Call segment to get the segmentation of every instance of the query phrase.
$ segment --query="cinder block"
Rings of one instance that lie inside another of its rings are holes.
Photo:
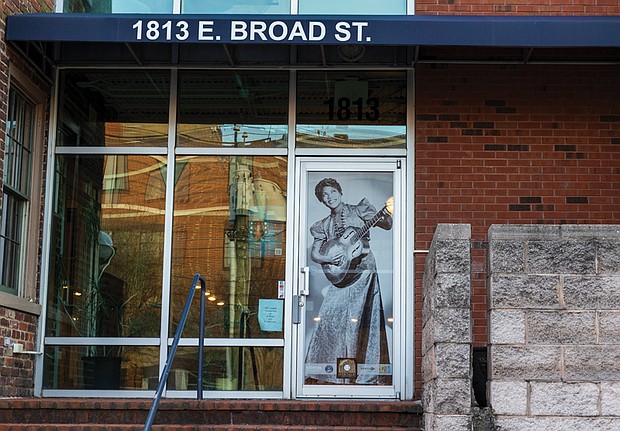
[[[469,241],[471,237],[471,225],[467,224],[453,224],[441,223],[438,224],[434,234],[434,238],[438,239],[444,239],[465,240]]]
[[[471,406],[471,383],[469,379],[446,379],[438,378],[433,381],[434,412],[438,414],[453,415],[469,415]]]
[[[594,416],[598,415],[598,410],[599,388],[597,384],[584,382],[577,383],[555,382],[531,382],[531,392],[530,407],[532,416]]]
[[[601,384],[601,415],[606,416],[620,416],[620,382],[605,382]]]
[[[436,384],[434,379],[428,383],[423,385],[422,398],[422,404],[425,412],[425,416],[430,413],[431,414],[435,413],[436,409],[435,408],[435,394],[436,390],[435,388]]]
[[[559,273],[572,274],[596,274],[596,249],[594,240],[585,240],[583,241],[529,241],[527,249],[527,258],[526,265],[528,272],[540,274],[555,274]]]
[[[612,310],[620,308],[620,276],[566,276],[564,279],[564,299],[567,309],[587,309]]]
[[[427,286],[422,296],[422,320],[425,324],[432,315],[432,311],[434,308],[435,298],[433,293],[435,288],[433,283],[433,286]]]
[[[490,380],[489,400],[495,414],[500,415],[525,416],[527,413],[527,383],[524,381],[508,381]]]
[[[471,417],[468,415],[436,415],[434,423],[435,428],[433,428],[433,431],[471,431]]]
[[[606,346],[568,346],[564,348],[564,356],[565,380],[582,381],[609,381],[611,382],[620,381],[620,345]]]
[[[463,240],[443,240],[435,242],[435,268],[437,273],[465,273],[469,274],[471,263],[470,242]]]
[[[616,416],[620,417],[620,382],[602,382],[601,385],[601,415],[606,416]]]
[[[435,337],[435,332],[434,319],[429,319],[423,324],[422,331],[422,352],[426,352],[433,347],[435,342],[436,342]]]
[[[424,430],[427,431],[436,431],[437,429],[435,423],[436,425],[436,415],[433,413],[427,411],[425,406],[424,421]]]
[[[620,275],[620,240],[597,240],[597,255],[598,273],[607,274],[615,274]]]
[[[575,312],[553,311],[531,311],[526,314],[527,330],[528,337],[527,340],[528,344],[596,344],[596,313],[592,311]]]
[[[496,240],[489,242],[489,258],[490,272],[495,273],[523,273],[525,270],[524,241],[502,241]]]
[[[471,288],[470,274],[450,273],[439,273],[435,280],[434,291],[429,294],[434,297],[434,307],[439,308],[470,308]]]
[[[620,430],[620,419],[611,418],[589,418],[583,417],[579,418],[569,417],[524,418],[522,417],[500,417],[496,418],[496,424],[500,427],[501,431],[605,431]]]
[[[490,315],[490,336],[489,334],[490,343],[495,344],[525,344],[525,312],[521,311],[491,310]]]
[[[533,224],[523,225],[502,224],[500,225],[492,225],[489,229],[488,238],[489,236],[489,241],[502,240],[513,240],[518,241],[539,240],[543,239],[548,240],[559,240],[561,237],[560,230],[560,226],[554,225],[531,225]]]
[[[461,309],[447,308],[445,309],[434,309],[432,318],[434,327],[432,336],[435,342],[467,343],[471,341],[471,313],[469,309]]]
[[[437,377],[435,362],[435,349],[436,348],[432,347],[422,355],[422,362],[421,366],[422,378],[422,382],[426,383]]]
[[[447,378],[468,379],[471,374],[471,366],[472,362],[471,353],[471,348],[469,344],[439,343],[435,345],[434,352],[436,374],[438,378]]]
[[[491,378],[501,380],[535,380],[560,381],[560,368],[561,350],[559,346],[533,346],[517,347],[511,346],[491,345],[490,350],[491,363],[490,361]]]
[[[581,240],[598,239],[620,239],[620,229],[618,225],[580,224],[567,224],[559,226],[562,238],[568,240],[573,240],[577,239]]]
[[[598,313],[599,317],[599,344],[620,344],[620,311],[602,311]]]
[[[491,309],[500,308],[520,308],[559,309],[559,297],[558,292],[559,276],[554,276],[536,275],[522,276],[518,275],[514,276],[492,274],[489,280],[489,305]]]

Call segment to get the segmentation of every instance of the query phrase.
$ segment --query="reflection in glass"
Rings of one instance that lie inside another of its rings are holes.
[[[145,156],[75,156],[57,156],[56,166],[50,259],[49,291],[46,335],[57,337],[157,337],[160,331],[161,289],[161,271],[163,260],[165,173],[165,158]]]
[[[63,8],[63,12],[68,13],[173,13],[173,0],[64,0]]]
[[[273,391],[283,391],[283,349],[279,347],[210,347],[204,349],[203,376],[203,390],[250,391],[258,390]],[[171,376],[168,380],[168,390],[196,390],[197,382],[197,363],[198,351],[197,347],[180,347],[177,351],[176,358],[172,365]]]
[[[4,150],[3,180],[2,201],[2,222],[0,228],[0,291],[12,294],[17,294],[23,275],[23,267],[25,248],[25,231],[28,221],[30,193],[33,166],[31,161],[33,146],[35,138],[34,128],[35,124],[35,106],[22,94],[17,89],[11,88],[9,95],[8,117],[6,121],[6,140]]]
[[[229,0],[225,1],[219,0],[182,0],[182,13],[204,13],[227,14],[290,14],[290,0]]]
[[[375,149],[396,148],[404,148],[406,136],[405,126],[371,126],[357,125],[349,126],[317,124],[300,125],[297,126],[296,138],[298,147],[318,147],[341,148],[371,148]]]
[[[407,13],[406,6],[406,0],[390,0],[378,2],[371,0],[340,0],[336,2],[328,0],[299,0],[299,14],[316,14],[327,15],[332,14],[351,15],[352,11],[357,15],[404,15]]]
[[[200,273],[206,281],[207,294],[205,336],[211,338],[283,338],[282,325],[278,329],[259,322],[261,307],[268,300],[278,301],[278,286],[285,274],[286,181],[287,163],[284,157],[254,157],[244,156],[222,157],[201,157],[189,156],[177,158],[177,172],[182,170],[175,185],[172,267],[171,320],[170,336],[174,335],[187,295],[187,291],[195,273]],[[198,294],[182,336],[195,338],[198,333]]]
[[[104,146],[108,147],[129,146],[138,147],[153,146],[163,147],[167,145],[170,78],[170,71],[144,70],[120,71],[114,70],[95,70],[86,69],[77,71],[62,71],[60,82],[60,95],[57,146]]]
[[[285,147],[287,143],[288,80],[287,72],[261,71],[225,71],[211,72],[185,71],[179,73],[179,92],[177,145],[181,147]]]
[[[298,72],[296,146],[301,147],[370,148],[406,148],[406,77],[403,71],[379,71],[367,72],[353,71],[343,72]]]
[[[130,390],[151,389],[149,385],[153,374],[157,376],[158,370],[159,347],[109,346],[46,346],[44,354],[44,366],[43,389],[67,389]],[[107,354],[95,354],[104,350]]]

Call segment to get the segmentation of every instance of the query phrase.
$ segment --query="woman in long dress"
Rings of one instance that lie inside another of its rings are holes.
[[[355,378],[339,378],[333,373],[307,375],[306,383],[369,384],[391,384],[391,376],[379,374],[379,368],[390,363],[382,302],[375,258],[369,246],[369,224],[388,230],[392,228],[392,218],[386,210],[379,211],[365,198],[355,205],[342,202],[342,188],[335,179],[325,178],[315,186],[315,195],[330,211],[329,215],[311,225],[310,232],[314,239],[310,255],[311,259],[322,266],[331,282],[319,312],[319,320],[310,340],[306,357],[306,364],[332,364],[335,368],[339,359],[347,358],[355,360],[356,369],[361,364],[365,370],[375,370],[367,373],[357,373]],[[350,247],[344,246],[343,234],[347,238],[360,229],[366,232],[359,238],[353,237],[354,244]]]

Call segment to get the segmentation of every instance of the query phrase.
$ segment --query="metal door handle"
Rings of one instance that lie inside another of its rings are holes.
[[[301,272],[303,273],[303,281],[301,285],[300,284],[299,294],[303,296],[305,296],[309,295],[309,282],[310,268],[306,266],[301,268]]]

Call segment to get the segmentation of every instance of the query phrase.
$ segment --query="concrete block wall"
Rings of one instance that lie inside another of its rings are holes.
[[[620,429],[620,225],[493,225],[489,231],[489,376],[488,395],[496,420],[502,431],[566,431],[579,430],[598,431]]]
[[[441,224],[437,227],[426,263],[423,284],[422,371],[423,400],[425,427],[426,431],[440,430],[467,431],[471,430],[471,342],[472,338],[471,317],[471,258],[470,245],[471,229],[469,225],[459,224]]]

